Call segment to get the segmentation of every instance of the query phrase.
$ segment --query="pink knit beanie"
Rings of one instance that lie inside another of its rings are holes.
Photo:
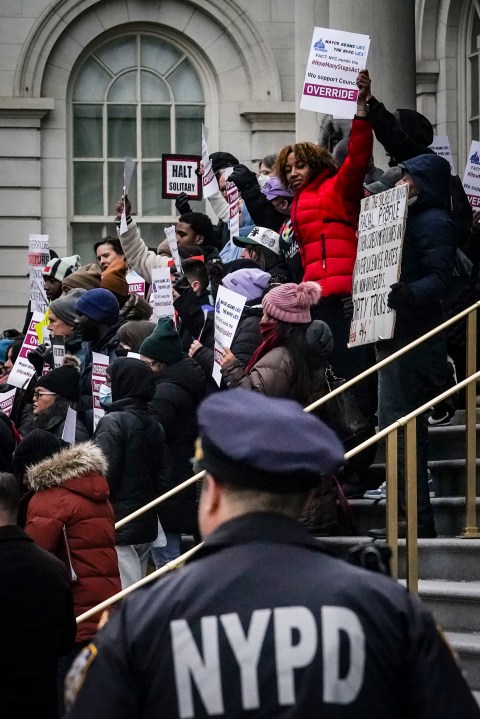
[[[311,319],[310,307],[318,302],[321,296],[321,291],[320,286],[316,283],[311,281],[298,284],[289,283],[278,286],[269,291],[263,299],[262,304],[263,309],[272,317],[279,320],[290,323],[309,323]]]

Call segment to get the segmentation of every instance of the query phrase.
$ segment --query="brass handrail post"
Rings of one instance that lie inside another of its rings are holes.
[[[476,382],[470,382],[466,388],[466,525],[462,538],[478,538],[480,535],[477,524],[476,507],[476,392],[477,386]],[[477,312],[472,312],[468,315],[467,322],[466,367],[466,377],[475,374],[477,361],[476,355],[477,337]]]
[[[416,418],[414,417],[407,422],[405,426],[405,487],[406,531],[406,572],[407,586],[410,592],[418,595],[418,551],[417,528],[418,523],[417,508],[417,451]]]
[[[386,438],[386,485],[387,489],[386,496],[386,540],[392,551],[391,564],[391,569],[392,577],[398,578],[398,471],[398,448],[397,441],[398,429],[394,429]]]

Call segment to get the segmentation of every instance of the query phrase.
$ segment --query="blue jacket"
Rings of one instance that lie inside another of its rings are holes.
[[[434,154],[424,154],[403,162],[402,166],[412,176],[418,189],[417,201],[409,207],[402,253],[400,281],[408,284],[413,292],[415,299],[414,309],[398,310],[395,328],[395,338],[410,339],[419,336],[440,323],[442,319],[442,301],[446,296],[451,281],[456,249],[456,228],[447,208],[449,193],[450,165],[446,160]]]

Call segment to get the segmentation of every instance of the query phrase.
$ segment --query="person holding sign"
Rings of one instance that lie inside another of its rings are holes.
[[[442,320],[442,303],[451,282],[456,248],[456,228],[447,210],[450,167],[446,160],[434,154],[423,154],[400,164],[404,176],[396,183],[409,185],[409,210],[401,259],[399,282],[392,284],[387,297],[388,306],[397,313],[393,339],[376,343],[377,362],[384,359],[408,343],[437,326]],[[379,399],[378,412],[379,428],[383,429],[424,403],[437,394],[445,380],[447,361],[445,337],[439,333],[379,371]],[[417,418],[417,473],[418,537],[436,538],[435,522],[428,491],[428,432],[426,415]],[[398,476],[399,536],[405,536],[405,504],[404,437],[401,430],[398,435]],[[369,530],[372,537],[384,537],[384,528]],[[389,257],[385,249],[384,262]]]
[[[330,325],[334,338],[335,347],[332,357],[332,365],[337,375],[348,378],[365,368],[366,361],[362,350],[347,350],[350,321],[345,317],[341,300],[351,295],[353,270],[356,256],[357,242],[356,234],[365,174],[369,165],[373,142],[372,126],[367,117],[366,92],[360,85],[361,72],[357,79],[359,90],[357,101],[357,113],[352,123],[348,156],[339,170],[329,151],[313,143],[303,142],[285,146],[279,153],[276,168],[279,177],[285,187],[290,187],[295,193],[291,208],[291,222],[299,248],[304,273],[303,281],[316,281],[322,289],[322,297],[313,315]],[[369,408],[365,406],[366,413],[370,414]]]

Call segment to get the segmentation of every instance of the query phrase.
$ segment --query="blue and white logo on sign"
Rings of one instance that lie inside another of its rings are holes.
[[[320,38],[314,45],[314,49],[320,52],[326,52],[327,50],[322,38]]]
[[[480,159],[479,155],[477,151],[475,151],[473,155],[470,157],[470,161],[472,164],[476,164],[479,165],[480,163]]]

